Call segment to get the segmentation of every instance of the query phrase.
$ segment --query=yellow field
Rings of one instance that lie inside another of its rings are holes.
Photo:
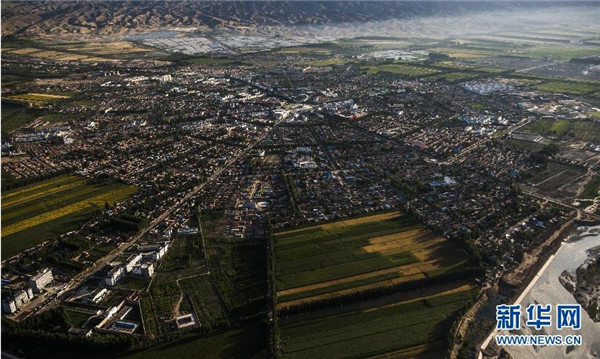
[[[44,213],[10,225],[6,226],[2,228],[2,236],[6,236],[26,229],[70,214],[94,206],[99,207],[103,206],[105,202],[114,202],[114,198],[124,198],[136,192],[136,189],[131,187],[123,187],[85,200],[74,203],[68,206],[49,211]]]
[[[133,43],[125,41],[117,41],[115,42],[100,42],[49,44],[39,47],[32,46],[23,48],[4,50],[8,53],[48,59],[60,61],[83,61],[87,62],[110,61],[120,61],[110,56],[115,56],[154,51],[153,49],[137,45]]]
[[[25,94],[20,94],[16,95],[6,96],[6,100],[7,99],[24,103],[30,104],[41,105],[45,104],[50,103],[56,100],[66,99],[70,96],[52,94],[42,93],[27,93]]]
[[[403,214],[400,212],[388,212],[390,213],[385,213],[371,216],[361,217],[331,223],[320,226],[325,230],[357,225],[372,222],[379,221],[388,220],[401,217]]]
[[[373,288],[392,285],[425,278],[432,273],[450,271],[466,264],[469,260],[467,255],[446,239],[423,227],[419,226],[411,229],[401,230],[394,233],[366,238],[366,243],[358,250],[363,253],[375,253],[380,254],[382,258],[393,258],[409,251],[418,261],[409,263],[405,261],[399,265],[346,276],[285,289],[277,292],[278,297],[293,296],[278,303],[278,308],[296,305],[300,303],[324,299],[361,291]],[[340,221],[317,226],[321,231],[346,230],[354,226],[377,222],[393,220],[401,220],[405,215],[399,212],[390,212],[381,214]],[[306,231],[306,228],[276,233],[277,238],[294,237],[300,231]],[[313,245],[320,246],[319,241]],[[313,232],[307,232],[305,236]]]
[[[397,212],[392,212],[374,215],[370,216],[366,216],[340,221],[325,224],[318,226],[314,226],[323,230],[327,230],[339,228],[366,223],[391,219],[399,217],[403,215],[401,212],[395,211]],[[277,237],[284,237],[291,234],[304,231],[307,228],[299,228],[299,229],[277,232]]]
[[[35,198],[39,196],[39,193],[34,192],[27,195],[20,196],[15,199],[13,194],[9,197],[14,199],[7,200],[3,199],[2,202],[2,207],[4,210],[8,209],[12,206],[22,203]],[[50,194],[69,189],[70,188],[78,186],[85,182],[84,178],[77,181],[59,185],[53,188],[47,189],[49,190],[44,191],[44,195]],[[48,187],[43,185],[42,187]],[[31,192],[30,190],[26,192]]]
[[[429,299],[446,295],[465,291],[469,291],[477,287],[474,283],[466,283],[454,288],[448,289],[429,296],[424,296],[408,300],[406,300],[390,304],[369,309],[362,311],[364,312],[368,312],[384,308],[396,306],[405,304],[417,301],[421,301],[425,299]]]
[[[25,193],[36,192],[42,188],[54,186],[58,185],[62,183],[71,181],[71,176],[61,176],[53,179],[47,180],[40,184],[27,186],[21,189],[12,190],[8,193],[3,193],[1,197],[2,199],[2,204],[6,206],[8,199],[15,197],[24,195]]]

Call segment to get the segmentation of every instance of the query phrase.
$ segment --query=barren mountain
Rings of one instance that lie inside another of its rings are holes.
[[[2,1],[2,34],[21,36],[106,36],[132,34],[160,29],[173,28],[206,29],[223,28],[242,28],[260,26],[295,25],[323,25],[444,15],[458,15],[463,13],[497,9],[530,9],[534,7],[546,8],[556,5],[578,6],[591,3],[577,2],[569,2],[529,1],[525,2],[469,1],[294,1],[155,1],[22,1],[16,2]]]

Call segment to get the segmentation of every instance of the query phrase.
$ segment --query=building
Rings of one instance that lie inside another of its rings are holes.
[[[14,313],[23,306],[34,298],[34,295],[31,287],[26,289],[16,291],[12,297],[8,298],[2,303],[2,307],[3,311],[10,314]]]
[[[16,312],[18,308],[16,306],[14,299],[9,298],[2,303],[2,308],[5,313],[11,314]]]
[[[109,292],[106,288],[97,288],[89,294],[88,301],[95,304],[99,303]]]
[[[133,254],[129,257],[127,259],[125,262],[125,269],[126,273],[127,273],[131,272],[134,267],[139,263],[142,258],[142,255],[138,253],[139,254]]]
[[[151,259],[156,261],[162,258],[167,252],[169,248],[169,242],[167,241],[161,244],[157,243],[158,244],[150,244],[142,245],[138,247],[138,252],[147,253],[146,256],[149,256]]]
[[[114,286],[126,273],[123,267],[119,266],[110,270],[105,278],[105,281],[106,285],[110,286]]]
[[[46,268],[41,272],[30,278],[30,284],[33,292],[39,294],[49,283],[53,281],[53,277],[51,269]]]
[[[151,263],[148,263],[141,265],[141,274],[149,278],[153,276],[154,272],[154,265]]]

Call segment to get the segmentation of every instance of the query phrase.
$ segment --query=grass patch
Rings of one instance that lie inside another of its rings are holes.
[[[367,357],[425,345],[440,349],[435,343],[445,340],[456,315],[478,292],[475,288],[454,293],[446,294],[406,303],[371,308],[364,310],[345,312],[342,306],[336,314],[316,319],[300,321],[280,327],[282,357],[289,358],[324,357],[330,358],[353,357]]]
[[[24,94],[12,95],[3,97],[5,100],[10,101],[21,104],[27,105],[31,107],[37,107],[45,105],[67,99],[71,96],[60,95],[62,94],[38,93],[26,93]]]
[[[579,196],[581,198],[588,199],[592,199],[600,195],[598,192],[600,189],[600,175],[595,175],[586,183],[583,189],[583,190]]]
[[[529,124],[523,128],[524,131],[535,134],[550,135],[561,137],[568,139],[589,142],[600,143],[600,123],[592,121],[578,120],[573,120],[557,119],[545,117],[537,120]]]
[[[42,115],[42,112],[20,106],[13,103],[2,101],[1,110],[2,132],[9,133],[20,128],[33,121]]]
[[[80,177],[72,176],[61,176],[2,193],[2,250],[3,258],[16,254],[23,250],[48,239],[57,234],[68,232],[87,218],[93,212],[104,208],[105,203],[113,204],[127,198],[137,191],[135,187],[118,184],[90,184]]]
[[[439,73],[440,71],[435,69],[424,67],[402,64],[381,64],[383,65],[365,66],[360,67],[361,71],[365,72],[369,74],[374,74],[383,73],[401,76],[411,78],[426,76]]]
[[[232,329],[219,334],[205,337],[192,337],[162,345],[127,356],[128,359],[190,358],[249,358],[253,357],[266,347],[266,325],[262,323],[251,323],[239,328]]]
[[[350,290],[360,290],[370,285],[392,284],[390,280],[411,280],[425,277],[429,272],[466,261],[467,257],[450,242],[423,228],[416,218],[396,212],[361,217],[305,228],[288,230],[274,234],[275,250],[275,275],[277,283],[278,296],[282,302],[333,294]]]
[[[595,92],[599,89],[598,85],[587,83],[571,81],[550,81],[531,86],[535,89],[541,91],[555,93],[563,93],[575,95],[583,95],[590,94]]]

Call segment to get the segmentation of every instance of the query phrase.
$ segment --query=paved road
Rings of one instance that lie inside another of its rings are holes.
[[[112,261],[146,235],[160,223],[166,219],[213,181],[219,177],[226,169],[248,153],[268,136],[269,133],[280,124],[283,120],[279,120],[278,122],[255,141],[248,146],[244,151],[228,160],[223,166],[216,171],[204,182],[193,189],[173,205],[156,218],[147,226],[126,242],[122,243],[117,249],[95,262],[95,264],[77,275],[69,282],[64,292],[60,295],[59,299],[63,299],[69,290],[77,287],[89,277],[94,275],[107,263]]]
[[[486,137],[480,140],[469,146],[462,151],[458,154],[446,162],[451,164],[458,162],[463,162],[466,158],[468,154],[477,148],[486,143],[492,139],[496,137],[507,136],[511,134],[516,130],[528,124],[532,120],[529,117],[509,127],[505,130],[489,137]]]

